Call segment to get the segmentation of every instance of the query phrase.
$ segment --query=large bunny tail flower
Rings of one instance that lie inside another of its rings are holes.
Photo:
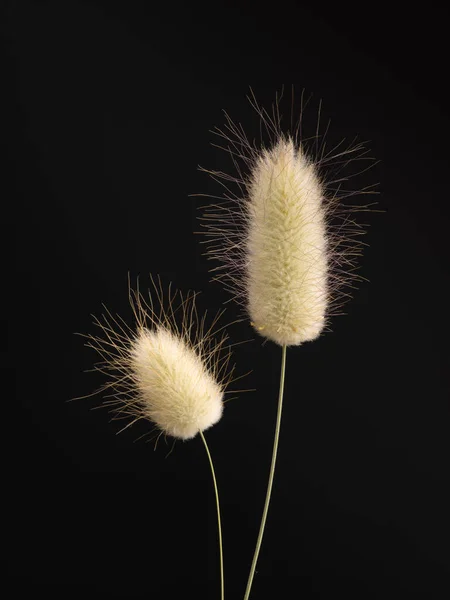
[[[216,277],[243,307],[255,330],[264,337],[282,346],[298,345],[317,338],[327,325],[331,316],[339,313],[341,307],[350,296],[350,290],[359,279],[356,259],[361,254],[364,226],[353,218],[355,212],[369,209],[370,205],[352,206],[343,201],[351,195],[373,193],[371,185],[359,190],[344,189],[343,183],[366,170],[368,166],[357,172],[349,167],[365,160],[372,161],[363,143],[353,142],[344,150],[341,142],[327,152],[325,142],[318,133],[319,124],[312,143],[301,135],[301,117],[295,130],[287,134],[282,131],[278,97],[271,114],[260,108],[253,95],[250,99],[269,142],[250,143],[241,126],[235,124],[226,114],[226,125],[214,132],[225,142],[224,148],[231,157],[235,174],[201,169],[211,175],[226,190],[222,197],[214,197],[214,203],[206,207],[201,218],[209,257],[221,263],[214,269]],[[348,173],[340,174],[344,166]]]

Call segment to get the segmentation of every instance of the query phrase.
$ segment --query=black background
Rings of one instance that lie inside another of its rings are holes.
[[[200,439],[171,447],[134,440],[147,430],[141,424],[122,433],[93,398],[67,403],[68,398],[89,393],[103,382],[97,374],[84,374],[96,357],[73,332],[93,332],[90,313],[101,314],[103,303],[129,320],[127,275],[159,274],[182,290],[201,290],[200,309],[218,310],[227,297],[219,285],[209,282],[208,264],[198,242],[198,200],[188,194],[219,191],[196,167],[224,168],[226,155],[210,145],[213,127],[223,123],[223,108],[256,138],[259,124],[246,99],[250,84],[262,106],[269,107],[282,84],[314,94],[304,119],[315,128],[319,98],[323,100],[323,124],[331,117],[330,141],[356,136],[368,141],[378,164],[364,175],[360,185],[378,184],[380,212],[363,215],[369,226],[361,272],[369,281],[360,284],[344,315],[333,320],[333,332],[288,353],[286,395],[278,467],[267,528],[251,598],[446,598],[450,597],[449,513],[450,427],[448,370],[448,156],[449,128],[445,15],[430,4],[407,10],[377,4],[309,6],[289,1],[268,5],[231,2],[201,4],[69,2],[8,2],[2,28],[7,52],[5,86],[8,157],[3,174],[4,239],[15,232],[15,272],[8,274],[14,260],[6,259],[4,301],[10,354],[4,358],[5,382],[15,377],[19,414],[4,419],[7,510],[3,526],[11,599],[35,592],[58,598],[219,598],[219,582],[214,495],[207,462]],[[241,384],[258,389],[228,403],[222,421],[207,434],[218,474],[223,514],[227,598],[242,598],[258,528],[269,467],[280,361],[280,348],[254,340],[235,349],[239,372],[254,370]],[[254,338],[249,325],[240,323],[229,328],[232,341]],[[229,303],[225,321],[235,319],[238,310]],[[13,397],[5,394],[5,415]],[[6,243],[6,258],[14,245]]]

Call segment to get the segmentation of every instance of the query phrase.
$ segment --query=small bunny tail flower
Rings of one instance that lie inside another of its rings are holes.
[[[180,292],[172,292],[170,286],[166,301],[160,278],[157,283],[152,279],[154,297],[160,308],[156,309],[150,290],[147,300],[138,288],[133,291],[129,285],[129,297],[136,325],[132,329],[121,317],[112,315],[107,309],[101,319],[94,317],[94,323],[100,330],[100,335],[82,335],[88,340],[86,344],[97,352],[103,360],[95,365],[95,369],[108,377],[108,381],[95,393],[108,392],[103,403],[113,411],[116,419],[124,418],[130,421],[121,431],[140,420],[148,420],[155,424],[161,433],[187,441],[217,423],[222,418],[225,389],[232,379],[234,368],[229,369],[231,354],[230,347],[226,346],[227,336],[223,328],[214,330],[223,310],[217,315],[208,330],[205,325],[206,314],[199,320],[195,303],[197,293],[189,292],[184,298]],[[216,342],[215,335],[221,331],[220,337]]]
[[[369,160],[364,144],[353,141],[347,148],[342,148],[342,142],[327,152],[324,139],[319,143],[320,107],[317,127],[313,140],[302,137],[303,94],[301,114],[297,126],[288,134],[282,132],[279,106],[281,98],[277,97],[271,115],[257,104],[255,96],[248,98],[260,119],[261,130],[265,130],[268,143],[251,143],[240,124],[235,124],[227,114],[225,127],[214,131],[226,145],[218,145],[230,155],[236,175],[200,168],[220,183],[225,192],[206,207],[201,218],[209,258],[219,261],[214,279],[221,281],[243,307],[253,327],[260,335],[282,346],[298,345],[317,338],[327,325],[330,316],[338,314],[341,306],[350,297],[349,290],[360,277],[356,273],[356,258],[361,254],[363,225],[356,223],[351,215],[358,210],[367,210],[370,205],[354,207],[344,203],[345,198],[361,193],[372,193],[370,187],[356,191],[343,188],[342,183],[368,169],[342,176],[340,172],[351,163]]]

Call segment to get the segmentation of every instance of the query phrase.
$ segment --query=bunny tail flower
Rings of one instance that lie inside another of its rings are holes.
[[[296,345],[316,338],[324,328],[328,297],[328,265],[325,214],[322,204],[323,191],[313,165],[295,145],[291,138],[282,139],[270,150],[264,150],[258,158],[251,173],[248,202],[247,258],[248,311],[253,325],[265,337],[281,345]]]
[[[148,300],[138,289],[132,290],[129,282],[129,298],[134,318],[133,327],[129,326],[123,318],[108,311],[100,319],[94,317],[94,323],[100,330],[99,335],[83,335],[88,340],[86,345],[94,349],[101,357],[101,361],[94,366],[96,370],[107,377],[107,382],[93,394],[107,392],[103,404],[115,413],[115,419],[125,419],[130,422],[120,431],[129,427],[139,420],[150,421],[161,431],[158,437],[163,434],[182,440],[192,439],[198,434],[206,450],[213,481],[216,502],[219,548],[221,600],[224,600],[224,566],[221,519],[218,487],[212,457],[203,432],[218,422],[222,415],[226,388],[233,379],[234,366],[230,369],[231,346],[226,344],[228,337],[223,327],[217,328],[217,323],[224,311],[219,312],[207,330],[206,325],[206,314],[199,320],[196,305],[196,294],[190,291],[185,297],[179,292],[171,293],[171,286],[165,296],[159,277],[157,285],[151,277],[153,291],[149,291]]]
[[[222,415],[223,405],[223,391],[212,375],[206,368],[204,362],[186,342],[163,328],[158,328],[154,331],[142,330],[133,342],[130,353],[130,366],[136,388],[139,392],[143,416],[154,422],[169,435],[186,440],[192,438],[200,431],[204,431],[219,421]]]
[[[104,404],[114,412],[117,418],[132,418],[127,427],[139,420],[149,420],[163,433],[186,441],[217,423],[222,415],[225,389],[232,377],[233,369],[229,370],[230,350],[225,348],[227,337],[221,327],[222,337],[216,342],[212,330],[222,313],[217,316],[209,330],[205,332],[205,317],[199,321],[195,304],[195,293],[190,293],[184,298],[179,292],[171,293],[170,287],[167,302],[168,308],[163,308],[164,296],[160,281],[158,286],[154,283],[155,294],[160,305],[159,310],[155,310],[151,294],[147,301],[138,289],[134,291],[130,289],[130,301],[136,323],[133,330],[120,317],[114,316],[108,311],[101,319],[95,318],[95,325],[102,331],[99,336],[87,335],[88,341],[86,345],[96,350],[103,360],[95,366],[97,370],[108,376],[108,381],[98,392],[109,391]]]
[[[216,130],[233,165],[234,176],[222,171],[204,170],[225,189],[222,196],[214,196],[214,203],[205,208],[202,219],[209,257],[219,262],[215,276],[243,307],[253,327],[261,336],[281,346],[281,364],[277,411],[272,455],[264,507],[244,598],[249,600],[267,518],[275,472],[281,423],[288,346],[299,345],[317,338],[325,328],[328,318],[350,296],[346,290],[357,280],[355,259],[360,253],[361,226],[350,217],[355,207],[342,204],[342,200],[357,193],[371,193],[367,188],[357,191],[343,189],[342,183],[366,170],[341,176],[340,169],[358,161],[367,159],[364,145],[352,143],[346,148],[340,149],[342,142],[327,152],[324,139],[319,143],[320,109],[312,150],[302,132],[302,113],[296,129],[287,134],[282,131],[278,96],[271,114],[260,108],[253,95],[250,101],[260,120],[261,144],[250,142],[241,125],[233,122],[226,114],[225,128]],[[269,139],[267,145],[262,135]]]
[[[214,204],[205,207],[201,220],[209,257],[219,262],[214,275],[243,307],[253,327],[260,335],[282,346],[298,345],[317,338],[328,324],[329,317],[339,313],[340,308],[350,295],[348,291],[358,279],[355,259],[361,254],[363,226],[352,219],[352,213],[366,209],[370,205],[355,207],[343,203],[344,198],[358,194],[374,193],[367,188],[357,192],[343,188],[342,183],[366,170],[341,176],[341,169],[362,160],[371,160],[363,144],[353,142],[346,148],[341,147],[342,142],[327,152],[324,139],[320,144],[318,130],[311,145],[301,135],[301,119],[296,130],[286,134],[282,132],[278,98],[271,115],[258,106],[253,95],[250,101],[260,119],[261,129],[269,139],[267,143],[251,143],[240,125],[235,124],[227,114],[224,128],[216,130],[233,164],[235,175],[200,168],[220,184],[225,191],[221,197],[214,196]]]

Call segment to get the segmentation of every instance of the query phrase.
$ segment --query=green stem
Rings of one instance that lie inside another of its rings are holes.
[[[286,345],[282,346],[282,355],[280,379],[277,416],[273,446],[272,458],[267,489],[265,503],[258,536],[255,550],[245,593],[244,600],[248,600],[251,590],[254,575],[263,537],[271,495],[275,469],[278,447],[282,410],[286,364]]]
[[[213,463],[209,449],[205,438],[202,431],[199,431],[200,435],[206,450],[208,457],[211,469],[215,492],[217,515],[219,542],[220,565],[221,585],[221,600],[224,600],[224,578],[223,555],[222,530],[221,523],[220,509],[218,488]]]

